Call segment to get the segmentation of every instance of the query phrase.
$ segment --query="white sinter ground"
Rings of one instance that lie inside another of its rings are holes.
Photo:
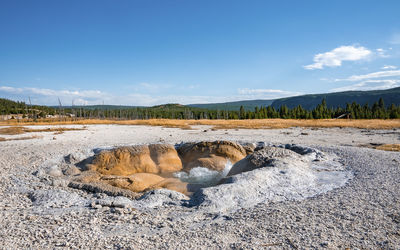
[[[275,248],[380,248],[397,249],[400,244],[400,154],[358,147],[362,144],[375,143],[400,143],[400,130],[369,130],[340,128],[324,129],[309,129],[297,128],[273,130],[212,130],[204,126],[189,130],[156,127],[109,125],[91,125],[82,131],[70,131],[57,135],[45,132],[28,134],[40,136],[36,139],[0,142],[0,242],[3,249],[38,248],[42,249],[59,247],[76,248],[133,248],[137,249],[170,248],[264,248],[268,246]],[[71,154],[79,160],[94,154],[93,150],[125,145],[156,143],[177,143],[202,140],[230,140],[238,142],[264,142],[275,145],[298,144],[320,150],[332,159],[325,161],[304,160],[305,164],[285,162],[273,168],[259,169],[232,177],[231,183],[204,189],[191,200],[181,201],[187,198],[176,192],[161,190],[147,194],[138,201],[133,201],[125,197],[113,197],[103,194],[96,194],[68,187],[59,168],[64,156]],[[17,138],[25,135],[1,136],[7,138]]]
[[[231,176],[224,182],[227,184],[206,188],[195,194],[201,208],[217,213],[225,213],[235,211],[242,208],[248,208],[260,203],[264,203],[293,200],[300,200],[320,194],[345,185],[346,183],[353,175],[347,168],[338,161],[339,159],[333,155],[327,155],[317,150],[306,147],[301,148],[311,151],[305,155],[294,154],[294,157],[276,158],[269,166]]]

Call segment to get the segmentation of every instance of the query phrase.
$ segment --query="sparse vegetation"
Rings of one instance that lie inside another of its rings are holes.
[[[36,129],[28,128],[19,126],[15,127],[14,126],[12,127],[0,128],[0,134],[5,135],[14,135],[27,133],[36,132],[56,132],[61,133],[65,131],[84,130],[84,128],[54,128]]]
[[[400,105],[400,88],[400,87],[382,90],[358,91],[350,91],[330,93],[318,94],[310,94],[298,96],[277,99],[273,101],[272,106],[278,108],[285,105],[289,108],[294,108],[300,104],[304,109],[309,110],[314,109],[324,98],[326,101],[329,109],[334,108],[340,107],[344,109],[346,108],[346,103],[350,103],[350,104],[354,102],[363,106],[367,104],[371,105],[379,101],[380,97],[386,103],[388,108],[392,103],[398,106]]]
[[[400,128],[400,119],[391,119],[381,120],[377,119],[365,120],[343,119],[320,119],[316,120],[294,119],[266,119],[244,120],[186,120],[160,119],[138,120],[107,120],[95,119],[58,121],[58,120],[43,119],[36,122],[29,121],[18,123],[21,125],[82,125],[107,124],[130,125],[159,126],[173,128],[191,129],[192,126],[201,125],[207,125],[212,126],[212,129],[275,129],[295,127],[316,128],[328,128],[337,127],[342,128],[347,127],[365,129],[389,129]],[[31,132],[53,132],[61,129],[59,128],[52,128],[52,130],[47,129],[35,130],[30,129]],[[6,121],[4,122],[0,122],[0,125],[15,125],[16,121]],[[66,130],[78,130],[76,129],[62,128]]]
[[[381,98],[371,106],[367,104],[361,105],[355,102],[346,104],[346,109],[339,106],[335,108],[329,107],[325,99],[312,110],[305,109],[300,104],[293,108],[283,105],[278,108],[271,106],[263,106],[255,107],[253,111],[246,110],[245,106],[241,106],[239,110],[212,110],[181,105],[179,104],[168,104],[151,107],[126,107],[116,106],[114,109],[109,106],[79,107],[75,106],[74,107],[56,108],[37,106],[29,106],[22,103],[15,102],[14,107],[11,101],[7,100],[6,105],[2,107],[0,102],[0,110],[2,115],[12,115],[11,120],[19,121],[24,119],[32,119],[33,122],[39,119],[48,118],[57,119],[60,121],[86,119],[136,120],[161,119],[196,120],[208,119],[212,120],[261,119],[273,119],[277,118],[286,119],[330,119],[339,117],[357,119],[396,119],[400,118],[400,107],[393,104],[387,106]]]
[[[42,138],[38,136],[26,136],[28,137],[23,137],[11,138],[5,139],[7,138],[0,137],[0,142],[4,141],[8,141],[23,140],[27,140],[29,139]]]
[[[379,150],[392,151],[396,151],[400,152],[400,144],[386,144],[378,146],[375,148]]]

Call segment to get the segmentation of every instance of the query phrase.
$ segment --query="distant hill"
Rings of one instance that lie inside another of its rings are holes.
[[[173,103],[174,104],[170,103],[172,104],[163,104],[150,107],[148,108],[159,109],[184,109],[189,107],[181,104]]]
[[[73,106],[61,106],[64,108],[72,108],[72,107],[76,109],[79,108],[81,108],[89,110],[96,110],[94,109],[103,110],[113,110],[126,109],[130,108],[143,107],[141,106],[136,106],[118,105],[75,105]],[[53,108],[59,109],[59,106],[50,106]]]
[[[249,100],[232,102],[203,104],[191,104],[187,106],[209,109],[212,110],[217,110],[238,111],[242,105],[247,110],[254,111],[254,107],[266,106],[270,105],[278,109],[281,105],[285,105],[289,108],[294,108],[300,104],[304,109],[311,110],[321,103],[322,99],[325,98],[327,102],[327,107],[332,108],[340,107],[345,108],[347,103],[355,102],[363,105],[367,103],[371,105],[382,97],[387,107],[392,104],[400,105],[400,87],[395,88],[384,90],[360,91],[352,91],[318,94],[313,94],[270,100]]]
[[[367,103],[371,106],[382,97],[387,107],[393,104],[400,106],[400,87],[395,88],[384,90],[360,91],[352,91],[318,94],[313,94],[283,98],[272,100],[247,100],[231,102],[203,104],[191,104],[187,105],[175,104],[164,104],[151,107],[141,106],[107,105],[99,105],[73,106],[74,109],[83,109],[91,111],[100,110],[107,110],[109,111],[135,109],[143,109],[152,110],[156,112],[163,110],[167,110],[175,112],[185,112],[189,109],[193,111],[202,112],[209,110],[230,111],[238,111],[242,105],[248,111],[254,111],[255,107],[266,106],[271,106],[278,108],[285,104],[290,109],[300,105],[305,109],[310,110],[316,107],[325,97],[328,108],[346,107],[346,103],[350,103],[355,102],[361,105]],[[58,106],[50,106],[28,105],[22,102],[16,102],[11,100],[0,98],[0,114],[13,114],[26,112],[27,108],[43,111],[43,114],[53,114],[58,110]],[[71,109],[71,106],[63,106],[63,109]]]
[[[207,109],[214,110],[221,110],[232,111],[236,111],[240,109],[240,106],[244,106],[245,110],[249,110],[253,111],[255,107],[266,106],[268,106],[272,104],[274,100],[243,100],[245,101],[240,101],[221,103],[201,104],[190,104],[187,106],[194,107]]]
[[[190,106],[186,106],[181,104],[160,104],[162,105],[148,106],[138,106],[118,105],[85,105],[87,106],[80,105],[68,106],[64,106],[62,107],[68,109],[72,108],[77,109],[82,108],[88,110],[122,110],[138,108],[152,109],[156,110],[157,109],[166,109],[183,110],[186,108],[191,108]],[[58,110],[59,106],[52,106],[52,108],[57,108]]]
[[[274,100],[272,104],[273,107],[278,108],[282,105],[285,105],[289,108],[294,108],[300,104],[303,108],[309,110],[314,108],[321,103],[322,99],[325,98],[327,103],[328,108],[334,107],[333,108],[339,107],[345,108],[347,103],[355,102],[361,105],[368,103],[370,106],[382,97],[387,107],[393,103],[400,106],[400,87],[397,88],[395,88],[384,90],[360,91],[351,91],[331,93],[321,94],[314,94],[291,97],[278,99]]]

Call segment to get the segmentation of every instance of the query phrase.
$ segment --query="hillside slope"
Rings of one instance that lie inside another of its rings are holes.
[[[400,102],[400,87],[397,88],[395,88],[384,90],[360,91],[351,91],[331,93],[319,94],[314,94],[291,97],[278,99],[274,100],[272,104],[273,107],[278,108],[282,105],[285,105],[289,108],[294,108],[300,104],[303,108],[310,110],[314,108],[321,103],[322,99],[325,98],[327,103],[328,108],[345,107],[346,103],[350,103],[355,102],[363,105],[367,103],[371,105],[379,100],[382,97],[387,107],[393,103],[399,106]]]
[[[382,97],[387,107],[392,104],[400,105],[400,87],[395,88],[384,90],[360,91],[351,91],[331,93],[315,94],[311,94],[277,99],[273,100],[249,100],[232,102],[203,104],[191,104],[187,106],[209,109],[212,110],[219,110],[238,111],[242,105],[247,111],[254,111],[255,107],[266,106],[270,105],[278,109],[281,105],[285,105],[289,108],[293,108],[299,105],[308,110],[311,110],[321,103],[322,99],[325,98],[327,102],[327,107],[332,108],[340,107],[345,108],[347,103],[355,102],[363,105],[367,103],[371,105],[376,102]]]
[[[240,101],[221,103],[201,104],[190,104],[187,106],[194,107],[207,109],[214,110],[219,110],[234,111],[238,111],[242,105],[246,109],[244,110],[249,110],[253,111],[255,107],[266,106],[270,106],[273,102],[273,100],[243,100],[245,101]]]

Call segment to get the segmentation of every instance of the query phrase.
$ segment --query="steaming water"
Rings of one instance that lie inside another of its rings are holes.
[[[226,177],[232,167],[232,163],[228,160],[222,172],[211,170],[207,168],[201,167],[197,167],[193,168],[188,172],[190,173],[184,172],[178,172],[174,173],[174,176],[180,179],[181,181],[186,182],[193,184],[201,184],[206,186],[210,186],[218,184],[218,183],[222,178]]]

